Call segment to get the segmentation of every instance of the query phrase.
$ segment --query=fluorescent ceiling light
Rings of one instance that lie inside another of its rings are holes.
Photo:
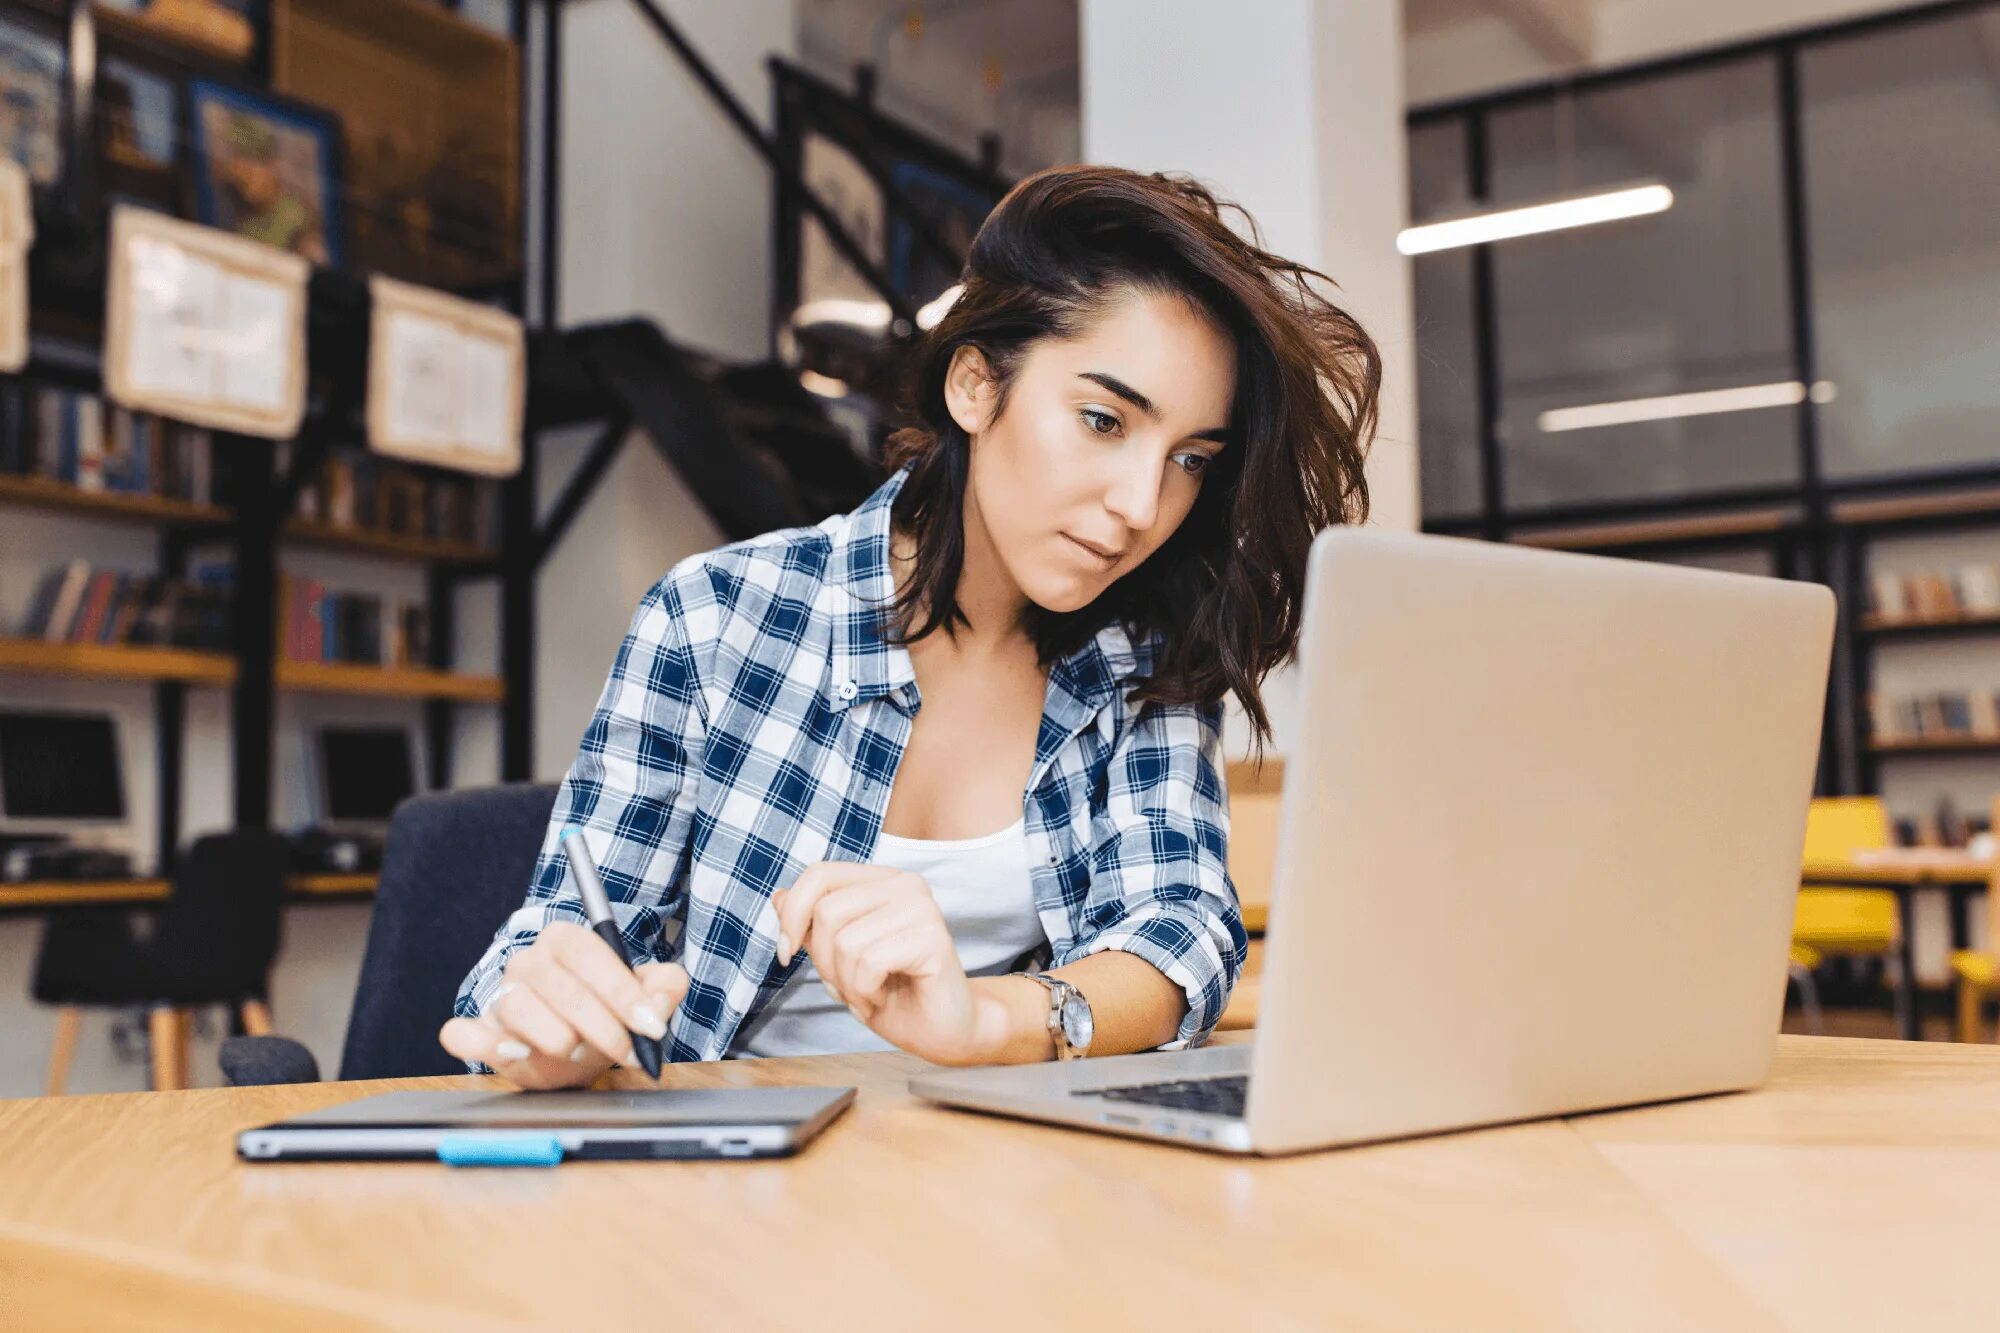
[[[1674,204],[1673,192],[1665,185],[1656,183],[1534,205],[1488,212],[1407,228],[1398,235],[1397,249],[1409,256],[1663,212]]]
[[[1537,425],[1545,434],[1648,421],[1796,405],[1809,397],[1816,403],[1826,404],[1835,398],[1836,388],[1831,381],[1819,381],[1809,388],[1800,381],[1791,381],[1551,409],[1540,414]]]
[[[919,329],[927,331],[937,325],[949,311],[963,292],[963,285],[955,283],[947,288],[935,298],[921,307],[916,313],[916,323]]]

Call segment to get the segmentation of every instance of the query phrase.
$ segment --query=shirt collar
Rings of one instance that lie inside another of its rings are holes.
[[[833,600],[831,668],[826,686],[828,701],[837,712],[861,700],[891,696],[915,704],[915,670],[907,649],[884,639],[896,590],[889,550],[894,502],[910,473],[905,465],[854,511],[826,521],[831,538],[827,583],[845,594]],[[1050,717],[1065,730],[1078,727],[1116,694],[1120,684],[1147,668],[1146,656],[1120,624],[1110,623],[1051,669]],[[1076,718],[1054,715],[1074,711]]]
[[[909,474],[907,466],[894,474],[857,509],[826,521],[832,539],[826,583],[833,592],[830,672],[826,684],[827,702],[837,713],[857,702],[896,694],[914,704],[916,675],[907,649],[883,637],[891,618],[896,589],[889,551],[893,503]]]

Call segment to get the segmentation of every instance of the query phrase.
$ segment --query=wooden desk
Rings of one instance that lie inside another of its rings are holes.
[[[0,883],[0,914],[86,906],[148,907],[164,903],[170,895],[170,882],[159,878],[137,878],[107,881],[35,881]],[[352,873],[297,874],[286,876],[287,895],[294,901],[313,901],[371,896],[379,878],[374,872]]]
[[[233,1131],[388,1086],[480,1087],[472,1078],[0,1102],[6,1188],[0,1191],[0,1322],[12,1327],[278,1328],[641,1327],[667,1320],[687,1328],[1496,1329],[1962,1329],[2000,1322],[2000,1294],[1986,1263],[2000,1170],[2000,1048],[1786,1038],[1773,1086],[1755,1094],[1262,1163],[929,1108],[902,1091],[917,1062],[899,1055],[669,1067],[670,1086],[855,1082],[859,1103],[799,1160],[778,1163],[578,1164],[551,1171],[455,1171],[426,1164],[246,1166],[233,1158]]]
[[[1968,901],[1972,893],[1986,889],[1994,873],[1993,861],[1974,857],[1962,849],[1934,848],[1874,850],[1851,860],[1808,862],[1802,867],[1802,884],[1811,887],[1859,887],[1887,889],[1897,896],[1899,923],[1897,984],[1900,1034],[1904,1040],[1918,1040],[1921,1034],[1914,956],[1915,920],[1914,898],[1919,889],[1940,888],[1948,894],[1951,942],[1954,951],[1970,948]]]

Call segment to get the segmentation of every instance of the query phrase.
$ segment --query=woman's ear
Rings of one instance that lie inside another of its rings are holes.
[[[990,364],[984,354],[977,348],[965,344],[957,349],[947,370],[944,385],[944,401],[953,421],[970,436],[976,434],[987,425],[996,388]]]

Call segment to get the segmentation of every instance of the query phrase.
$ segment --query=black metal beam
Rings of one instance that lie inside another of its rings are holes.
[[[915,329],[915,311],[868,254],[858,245],[837,216],[813,191],[787,173],[774,144],[674,23],[653,0],[631,0],[655,31],[663,38],[737,131],[761,156],[774,173],[781,190],[820,223],[836,251],[890,307],[895,321],[891,331],[902,337]]]
[[[66,216],[79,223],[91,217],[97,200],[94,177],[96,157],[95,102],[97,43],[92,0],[68,0],[66,19],[66,58],[61,110],[63,153],[61,181],[62,209]]]
[[[272,477],[270,442],[217,432],[212,437],[214,447],[231,452],[235,485],[233,646],[237,673],[232,698],[232,733],[235,781],[235,828],[264,829],[270,826],[273,735],[275,727],[276,543],[279,520]]]
[[[1498,320],[1492,246],[1483,244],[1472,248],[1472,295],[1476,364],[1475,368],[1482,533],[1489,541],[1505,540],[1509,527],[1506,510],[1505,463],[1500,421],[1502,409],[1500,380]],[[1466,167],[1471,198],[1482,203],[1490,197],[1491,181],[1485,115],[1474,111],[1465,118]]]
[[[427,572],[428,665],[441,670],[452,668],[455,652],[456,585],[447,566],[433,563]],[[430,699],[424,705],[429,789],[444,790],[452,786],[456,709],[452,700]]]
[[[154,716],[156,745],[155,838],[155,875],[172,876],[180,842],[186,720],[185,715],[186,686],[182,682],[161,680],[154,685]],[[188,545],[181,531],[165,528],[158,539],[158,568],[161,579],[178,579],[186,576]]]
[[[543,94],[541,178],[542,206],[539,325],[546,330],[560,327],[559,303],[561,154],[560,149],[562,32],[565,7],[561,0],[545,0],[543,35]]]
[[[503,514],[501,576],[501,673],[507,689],[502,710],[501,765],[503,781],[528,781],[533,776],[533,697],[535,674],[535,608],[536,572],[534,564],[535,480],[539,453],[537,432],[528,429],[522,437],[522,469],[502,485]]]
[[[533,539],[533,567],[538,570],[558,544],[613,462],[635,425],[629,414],[619,412],[609,420],[569,479]]]

